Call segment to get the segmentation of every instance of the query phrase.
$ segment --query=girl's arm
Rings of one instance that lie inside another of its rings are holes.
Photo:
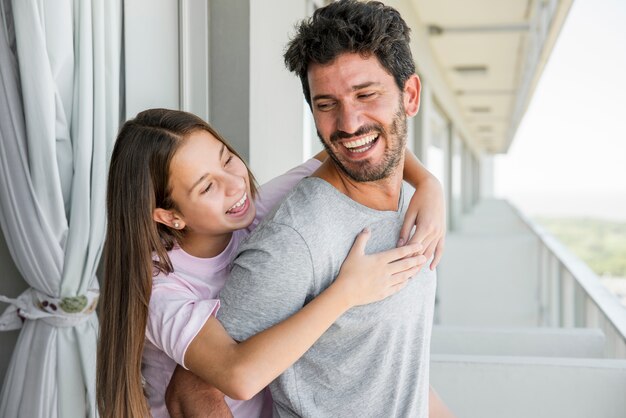
[[[411,256],[421,250],[421,245],[413,244],[372,255],[365,255],[364,251],[370,232],[366,230],[359,234],[335,281],[326,290],[288,319],[238,344],[228,334],[215,317],[210,317],[189,346],[184,357],[184,361],[189,370],[230,397],[237,399],[250,399],[304,354],[335,320],[351,307],[381,300],[399,291],[427,260],[423,255]]]
[[[406,181],[416,189],[408,207],[400,234],[398,246],[402,246],[406,243],[421,243],[424,249],[423,253],[428,260],[434,255],[430,267],[433,271],[442,257],[445,241],[446,223],[444,194],[440,182],[424,167],[413,153],[407,149],[405,153],[405,159],[403,176]],[[416,229],[414,235],[410,238],[410,233],[414,225]]]

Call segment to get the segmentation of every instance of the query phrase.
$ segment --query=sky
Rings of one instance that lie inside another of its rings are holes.
[[[591,217],[626,221],[626,0],[575,0],[568,16],[511,147],[506,155],[497,156],[495,162],[495,195],[508,199],[530,215],[569,217]]]

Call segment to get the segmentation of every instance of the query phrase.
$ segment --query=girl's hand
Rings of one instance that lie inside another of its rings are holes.
[[[408,279],[415,275],[428,259],[423,255],[418,255],[422,248],[421,244],[411,244],[386,251],[369,255],[364,254],[365,248],[372,232],[366,227],[357,237],[348,255],[343,263],[338,276],[332,286],[344,294],[349,307],[366,304],[381,300],[401,290],[407,283]]]
[[[432,178],[422,182],[413,195],[406,213],[403,225],[401,229],[398,247],[402,246],[406,243],[421,243],[424,250],[422,253],[427,260],[434,256],[429,269],[434,270],[438,264],[444,251],[446,226],[445,205],[442,188],[438,180]],[[414,225],[416,228],[415,232],[409,241],[409,236]]]

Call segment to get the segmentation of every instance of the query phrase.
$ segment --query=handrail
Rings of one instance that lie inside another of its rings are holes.
[[[581,260],[576,256],[552,235],[525,215],[517,208],[509,202],[505,201],[522,221],[540,240],[544,247],[548,249],[561,266],[565,269],[585,292],[598,309],[605,317],[626,345],[626,308],[620,303],[619,299],[608,290],[600,281],[597,275],[590,269],[588,265]]]

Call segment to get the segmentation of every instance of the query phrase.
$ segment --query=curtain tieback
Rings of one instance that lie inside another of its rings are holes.
[[[0,331],[19,329],[25,319],[34,320],[39,319],[50,325],[58,327],[73,327],[86,321],[94,312],[97,305],[99,294],[99,289],[89,289],[86,294],[73,297],[66,297],[60,298],[52,297],[33,288],[29,288],[17,298],[13,299],[0,295],[0,301],[11,304],[0,317]]]

